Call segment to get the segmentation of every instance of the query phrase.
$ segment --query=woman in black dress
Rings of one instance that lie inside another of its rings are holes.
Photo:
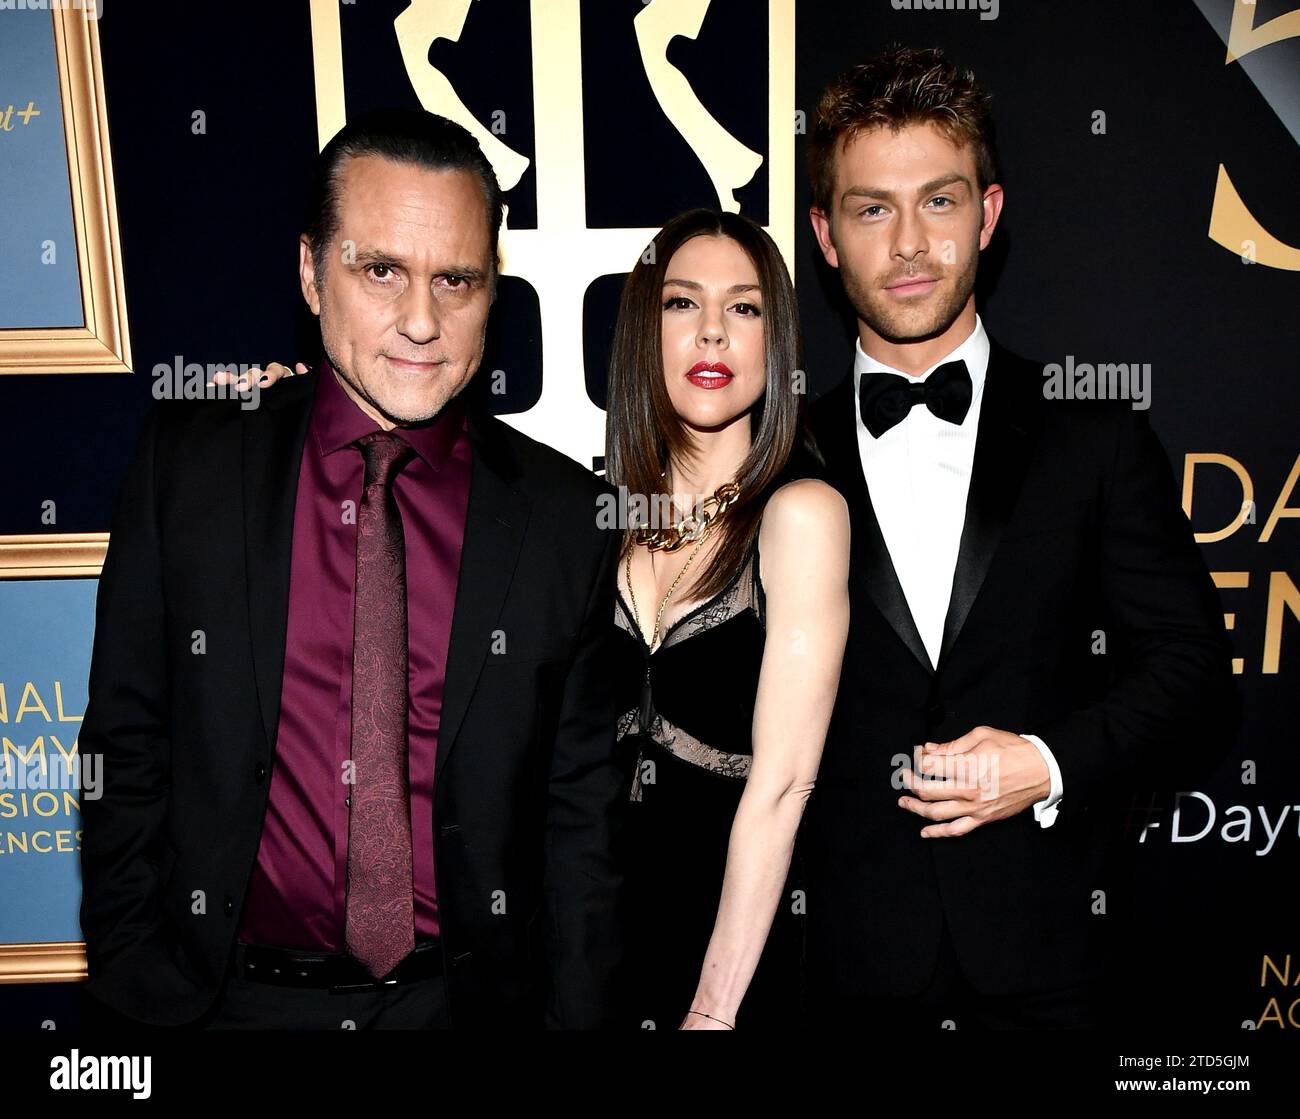
[[[794,291],[779,250],[759,225],[731,213],[695,209],[674,219],[656,236],[625,284],[611,359],[607,432],[607,479],[626,494],[629,525],[620,562],[616,622],[619,628],[620,748],[636,754],[635,775],[625,806],[627,966],[619,1001],[624,1025],[660,1029],[783,1028],[799,1015],[803,900],[793,854],[798,824],[814,782],[835,695],[847,628],[848,511],[841,496],[815,476],[816,465],[804,447],[802,354]]]
[[[696,209],[674,219],[656,237],[625,283],[611,360],[607,430],[607,479],[632,495],[629,511],[650,523],[626,534],[614,611],[621,637],[612,671],[620,689],[619,747],[637,760],[624,803],[626,969],[618,1000],[627,1027],[676,1029],[787,1028],[799,1014],[802,938],[800,877],[792,859],[798,824],[815,779],[837,686],[847,627],[848,511],[840,495],[815,477],[818,465],[804,440],[802,349],[793,287],[778,249],[761,227],[732,213]],[[263,375],[269,384],[290,371],[273,363]]]

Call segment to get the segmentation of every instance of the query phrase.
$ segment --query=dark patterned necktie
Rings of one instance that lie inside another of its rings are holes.
[[[863,422],[873,437],[878,438],[905,418],[916,404],[923,404],[938,418],[960,425],[969,410],[973,395],[971,377],[963,360],[942,363],[923,383],[900,375],[876,371],[864,374],[859,383],[860,408]]]
[[[350,797],[346,913],[346,949],[380,980],[414,949],[412,852],[408,758],[408,660],[406,575],[402,521],[392,488],[396,476],[415,450],[397,435],[379,430],[356,441],[364,458],[364,488],[357,519],[351,745],[354,783]]]

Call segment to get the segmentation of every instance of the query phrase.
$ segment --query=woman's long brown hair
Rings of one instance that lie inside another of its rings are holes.
[[[803,433],[803,411],[806,387],[801,332],[793,285],[780,251],[767,233],[754,222],[737,214],[701,208],[687,211],[667,223],[643,253],[623,287],[609,370],[606,447],[606,479],[631,495],[643,495],[653,509],[655,495],[666,493],[662,475],[671,461],[689,461],[694,451],[693,437],[673,407],[666,388],[662,347],[663,286],[667,267],[679,247],[699,235],[725,236],[738,243],[754,264],[762,294],[765,389],[751,411],[751,447],[736,475],[741,494],[718,525],[719,541],[708,562],[693,580],[694,598],[708,598],[720,592],[740,570],[756,536],[766,501],[778,484]],[[630,531],[624,538],[624,553],[634,545]]]

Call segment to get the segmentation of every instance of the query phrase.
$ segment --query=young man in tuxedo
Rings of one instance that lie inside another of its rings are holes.
[[[844,74],[823,93],[809,140],[813,227],[825,261],[838,270],[858,323],[852,372],[811,409],[810,424],[852,514],[852,619],[837,706],[801,836],[808,868],[808,970],[813,1026],[1086,1027],[1097,1023],[1107,859],[1117,830],[1110,809],[1128,799],[1133,779],[1153,776],[1234,718],[1235,697],[1221,607],[1177,498],[1169,463],[1144,416],[1128,402],[1046,400],[1042,370],[993,342],[977,314],[973,290],[979,253],[989,244],[1003,206],[986,94],[937,51],[894,49]]]
[[[595,1027],[606,1023],[610,976],[617,964],[614,808],[631,774],[615,760],[615,710],[606,671],[617,534],[600,532],[594,514],[604,484],[565,457],[464,404],[462,393],[479,365],[496,284],[501,195],[490,165],[464,128],[427,112],[377,112],[347,125],[319,156],[310,230],[300,240],[301,291],[320,324],[327,361],[246,409],[235,400],[163,403],[150,412],[116,512],[100,586],[89,698],[79,747],[104,756],[104,797],[84,803],[82,928],[88,944],[90,1010],[148,1024],[286,1028]]]

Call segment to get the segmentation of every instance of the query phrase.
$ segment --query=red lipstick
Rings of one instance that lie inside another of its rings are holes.
[[[717,389],[726,387],[734,378],[734,374],[725,363],[701,361],[692,366],[686,373],[686,379],[695,386],[705,389]]]

